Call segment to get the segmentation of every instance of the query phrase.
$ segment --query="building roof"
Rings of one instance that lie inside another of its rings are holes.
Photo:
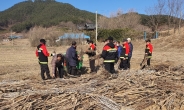
[[[81,38],[90,39],[90,36],[88,36],[83,33],[65,33],[65,34],[59,37],[59,39],[64,39],[69,38],[76,39]]]

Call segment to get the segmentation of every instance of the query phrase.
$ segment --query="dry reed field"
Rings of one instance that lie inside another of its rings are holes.
[[[13,46],[11,42],[5,42],[0,45],[0,109],[5,110],[9,109],[14,110],[49,110],[47,109],[54,110],[184,110],[184,66],[183,68],[184,60],[184,53],[182,43],[177,44],[178,40],[176,39],[173,40],[169,37],[165,38],[160,38],[152,41],[154,47],[154,51],[152,61],[152,65],[151,69],[140,70],[139,64],[143,60],[145,44],[143,40],[137,41],[133,41],[134,47],[133,57],[131,61],[132,66],[130,71],[119,71],[118,77],[113,78],[109,78],[107,73],[106,73],[101,66],[96,74],[90,74],[86,73],[77,78],[61,79],[54,79],[42,81],[40,77],[40,70],[38,62],[35,56],[35,48],[30,46],[28,39],[19,39],[15,40]],[[55,51],[64,53],[68,47],[64,46],[62,47],[48,47],[49,52]],[[88,68],[88,58],[85,54],[84,62],[84,66]],[[98,46],[100,52],[103,45],[99,43]],[[96,66],[101,64],[101,60],[96,62]],[[86,46],[79,46],[77,47],[85,49]],[[168,44],[167,40],[172,43]],[[51,56],[48,60],[51,61]],[[182,37],[180,35],[181,41],[182,41]],[[176,45],[172,44],[176,42]]]

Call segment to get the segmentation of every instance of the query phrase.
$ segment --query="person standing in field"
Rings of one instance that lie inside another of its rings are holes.
[[[123,47],[120,57],[121,61],[120,65],[120,69],[127,70],[128,66],[128,61],[127,63],[128,58],[129,48],[129,46],[127,42],[127,39],[124,39],[123,42]]]
[[[152,57],[153,47],[151,43],[151,40],[149,39],[146,40],[146,45],[145,54],[147,57],[147,66],[149,67],[151,65],[150,62]]]
[[[37,47],[36,51],[36,55],[38,58],[40,66],[41,72],[41,77],[43,80],[47,80],[46,79],[44,75],[44,74],[46,71],[47,79],[51,79],[50,73],[48,65],[48,58],[50,55],[47,50],[46,46],[46,42],[45,39],[40,39],[40,43]]]
[[[78,60],[80,60],[80,57],[78,57],[76,49],[77,47],[77,43],[74,41],[72,41],[72,46],[69,48],[68,49],[66,54],[67,56],[68,63],[69,65],[68,64],[69,68],[69,72],[68,73],[72,75],[77,75],[77,70],[76,65],[77,67]]]
[[[87,51],[84,53],[88,54],[89,58],[89,63],[91,71],[90,73],[96,72],[95,71],[95,59],[90,59],[90,57],[92,57],[96,55],[96,47],[94,43],[92,42],[94,41],[89,41],[88,44],[89,42],[89,47]]]
[[[65,60],[63,55],[59,53],[59,54],[53,56],[53,58],[51,62],[52,68],[52,72],[53,78],[58,78],[56,77],[63,78],[64,74],[64,68],[65,64],[64,66],[64,60]],[[59,74],[58,75],[60,76],[57,76],[57,69]]]
[[[131,42],[131,38],[127,38],[127,40],[129,47],[128,60],[127,59],[128,64],[127,67],[129,70],[131,66],[130,65],[130,61],[132,56],[133,48],[133,44]]]
[[[109,73],[114,74],[115,73],[114,64],[117,59],[118,55],[117,48],[118,47],[113,44],[113,38],[112,37],[108,37],[108,42],[103,48],[101,56],[104,60],[105,71],[106,69]]]

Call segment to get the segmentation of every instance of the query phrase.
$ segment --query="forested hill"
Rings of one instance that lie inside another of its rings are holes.
[[[88,22],[95,22],[95,13],[87,12],[89,11],[80,10],[69,4],[65,3],[57,2],[53,0],[36,0],[33,2],[32,0],[28,0],[28,1],[21,2],[4,11],[0,12],[0,27],[12,27],[13,30],[17,32],[26,29],[30,29],[28,28],[38,25],[36,26],[50,27],[48,26],[58,25],[61,21],[66,22],[70,21],[74,23],[74,24],[78,24]]]

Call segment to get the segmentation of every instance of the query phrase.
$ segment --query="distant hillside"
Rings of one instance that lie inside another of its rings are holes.
[[[26,1],[19,3],[8,9],[4,11],[0,12],[0,27],[12,27],[13,31],[20,32],[23,30],[27,29],[27,30],[32,27],[37,25],[38,26],[49,27],[54,25],[58,25],[61,22],[68,22],[70,21],[74,23],[74,24],[78,24],[88,22],[94,22],[95,20],[95,13],[87,12],[89,11],[80,10],[76,8],[71,5],[66,3],[62,3],[53,1],[40,1],[38,0],[39,2]]]

